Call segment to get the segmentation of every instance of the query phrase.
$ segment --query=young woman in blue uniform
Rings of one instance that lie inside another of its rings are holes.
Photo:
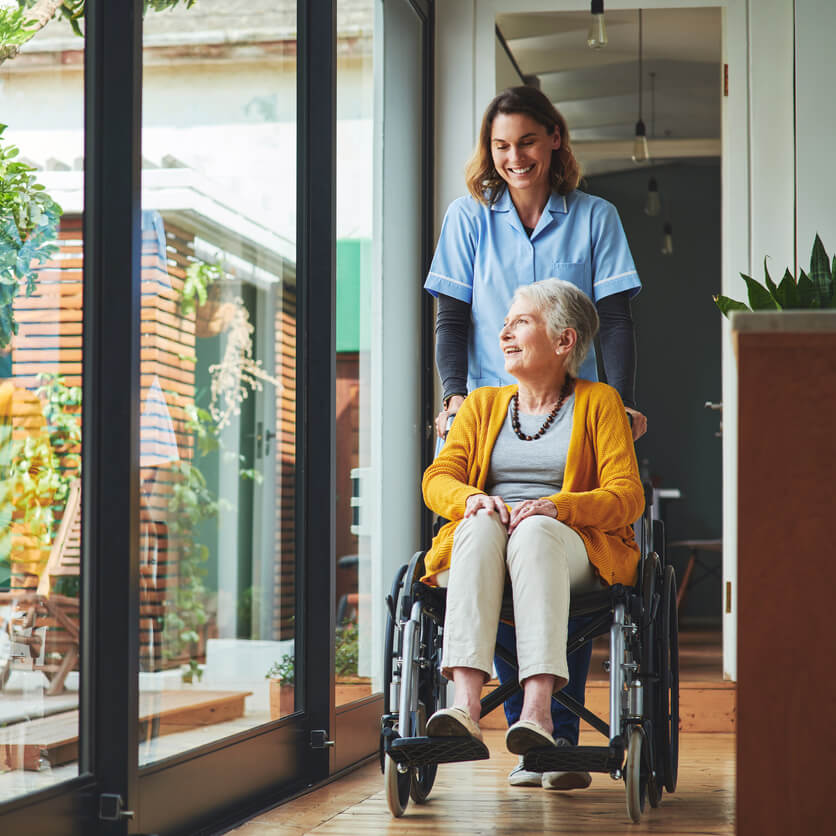
[[[566,122],[544,94],[528,86],[506,89],[491,102],[484,115],[477,149],[465,169],[469,194],[454,201],[448,208],[424,289],[438,297],[436,328],[436,361],[442,383],[443,405],[435,426],[442,437],[449,417],[455,413],[469,390],[482,386],[500,386],[512,382],[504,369],[504,361],[496,340],[516,286],[555,277],[574,283],[595,302],[600,318],[600,342],[607,381],[617,389],[632,420],[634,439],[646,432],[647,421],[635,404],[635,340],[629,302],[641,286],[617,211],[609,202],[577,190],[581,171],[573,154]],[[544,776],[523,770],[521,761],[508,778],[512,785],[541,784],[554,790],[588,787],[589,773],[548,773]],[[589,646],[569,657],[570,681],[565,691],[582,703],[591,650]],[[553,703],[554,736],[560,745],[577,745],[579,721],[571,712]],[[590,380],[598,380],[596,355],[592,349],[578,376]],[[520,694],[504,703],[509,726],[518,720],[522,703]],[[497,642],[513,649],[515,641],[513,628],[501,624]],[[501,681],[513,677],[513,671],[497,657],[495,664]]]

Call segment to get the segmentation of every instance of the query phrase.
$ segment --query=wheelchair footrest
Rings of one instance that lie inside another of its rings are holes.
[[[530,750],[524,757],[524,769],[537,772],[592,772],[609,773],[622,767],[624,760],[624,746],[617,743],[606,746],[562,746],[558,747],[550,746]]]
[[[391,741],[388,751],[394,761],[409,767],[420,767],[432,764],[489,759],[489,751],[485,744],[472,737],[427,737],[397,738]]]

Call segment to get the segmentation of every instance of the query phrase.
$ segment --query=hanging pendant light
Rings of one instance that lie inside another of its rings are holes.
[[[672,224],[668,220],[663,227],[663,243],[661,251],[662,255],[672,255],[674,251],[672,232]]]
[[[642,11],[640,8],[639,13],[639,38],[638,61],[639,82],[638,93],[639,114],[635,129],[632,158],[634,162],[639,163],[647,162],[650,158],[646,134],[646,128],[642,118],[642,83],[643,69],[642,46]]]
[[[655,177],[650,177],[648,184],[648,191],[644,209],[645,214],[651,217],[658,216],[661,210],[661,201],[659,192],[658,183]]]
[[[591,0],[591,9],[592,19],[587,38],[587,44],[590,49],[599,49],[605,47],[608,42],[604,13],[604,5],[603,0]]]

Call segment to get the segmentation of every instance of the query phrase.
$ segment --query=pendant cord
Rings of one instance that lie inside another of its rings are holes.
[[[642,55],[643,49],[642,10],[638,9],[639,21],[639,64],[638,68],[639,100],[639,113],[638,117],[639,121],[642,121],[642,87],[643,65]]]

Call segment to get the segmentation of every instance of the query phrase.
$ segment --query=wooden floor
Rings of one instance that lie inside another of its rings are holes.
[[[734,833],[734,799],[735,771],[733,734],[686,734],[682,736],[678,787],[675,795],[665,795],[658,809],[646,808],[641,823],[633,826],[626,813],[624,785],[605,775],[595,775],[590,789],[570,792],[545,791],[539,788],[512,788],[507,785],[507,774],[517,760],[504,749],[503,732],[490,730],[484,734],[492,755],[488,761],[442,765],[427,804],[419,806],[411,802],[403,818],[393,820],[386,805],[382,777],[376,763],[369,764],[321,789],[280,806],[232,831],[237,836],[299,836],[310,833],[349,836],[382,834],[460,836],[464,834],[495,834],[505,836],[524,834],[626,834],[651,833],[663,836],[678,834],[701,834],[712,836]],[[598,746],[602,737],[589,732],[580,742]]]

